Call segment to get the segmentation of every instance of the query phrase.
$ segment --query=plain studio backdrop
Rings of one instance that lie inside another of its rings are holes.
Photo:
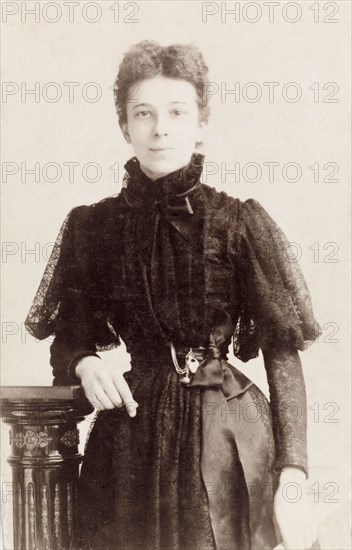
[[[51,248],[66,214],[74,206],[91,203],[120,192],[125,162],[133,152],[124,142],[115,113],[112,87],[123,53],[139,40],[152,39],[166,45],[173,43],[193,43],[201,49],[211,70],[207,90],[211,98],[211,116],[204,147],[206,158],[202,181],[241,199],[256,198],[280,226],[292,244],[288,253],[294,262],[298,258],[311,293],[315,316],[323,330],[319,341],[301,355],[307,385],[312,509],[316,516],[343,510],[349,484],[350,414],[349,342],[350,338],[349,245],[350,190],[349,127],[350,83],[349,46],[350,2],[112,2],[2,2],[3,60],[2,251],[2,385],[52,385],[49,357],[50,341],[36,342],[22,326],[42,276]],[[267,393],[265,374],[261,357],[246,364],[229,358]],[[7,430],[3,429],[3,481],[11,479],[5,460],[9,452]],[[114,352],[118,364],[130,364],[123,347]],[[331,537],[331,548],[342,548],[337,538],[344,533],[345,525]],[[6,522],[10,513],[10,502],[2,501]],[[90,421],[81,424],[82,444]],[[12,537],[7,522],[6,541]]]

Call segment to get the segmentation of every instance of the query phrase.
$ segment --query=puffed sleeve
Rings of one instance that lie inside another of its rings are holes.
[[[51,355],[50,363],[53,368],[54,385],[78,383],[79,381],[74,375],[73,369],[78,359],[86,355],[96,355],[97,351],[116,347],[120,342],[118,336],[108,320],[104,286],[98,276],[98,258],[94,253],[98,246],[97,229],[92,233],[89,226],[89,207],[82,206],[72,209],[66,217],[59,232],[40,284],[25,322],[25,326],[31,335],[40,340],[45,339],[51,335],[55,336],[50,349]]]
[[[265,210],[256,200],[250,199],[241,204],[236,241],[237,259],[237,279],[240,292],[240,313],[234,335],[234,354],[244,362],[258,356],[259,348],[270,349],[274,347],[291,348],[303,351],[309,347],[321,333],[320,327],[314,318],[310,294],[297,261],[289,256],[289,242],[282,231]]]
[[[236,240],[238,281],[240,301],[240,313],[234,335],[234,354],[242,360],[246,361],[257,356],[262,348],[269,387],[276,451],[276,469],[280,471],[285,467],[292,466],[300,468],[308,475],[307,440],[307,409],[305,385],[298,350],[303,351],[313,343],[321,332],[320,328],[314,317],[310,295],[305,280],[298,264],[289,255],[289,242],[282,231],[258,202],[251,199],[241,204],[238,228]]]

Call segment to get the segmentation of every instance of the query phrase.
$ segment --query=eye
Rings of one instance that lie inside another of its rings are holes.
[[[175,109],[172,109],[172,115],[176,118],[178,118],[185,114],[185,111],[177,108],[173,108]]]
[[[149,118],[150,114],[151,116],[151,111],[147,110],[141,110],[136,113],[136,117],[143,118]]]

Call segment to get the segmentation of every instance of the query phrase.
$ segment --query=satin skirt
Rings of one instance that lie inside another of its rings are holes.
[[[143,359],[134,362],[132,370],[124,375],[139,406],[136,417],[130,418],[125,408],[98,412],[88,439],[81,471],[78,494],[79,510],[79,547],[84,550],[259,550],[273,549],[277,541],[272,520],[272,487],[273,441],[268,403],[258,388],[253,385],[240,397],[226,403],[221,388],[189,388],[182,384],[170,361],[149,362]],[[254,402],[260,414],[255,421],[243,422],[243,404],[248,410]]]

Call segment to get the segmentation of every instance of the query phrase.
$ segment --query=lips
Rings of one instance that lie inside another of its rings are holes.
[[[174,149],[170,147],[159,147],[157,148],[149,148],[150,151],[159,152],[167,151],[172,150]]]

